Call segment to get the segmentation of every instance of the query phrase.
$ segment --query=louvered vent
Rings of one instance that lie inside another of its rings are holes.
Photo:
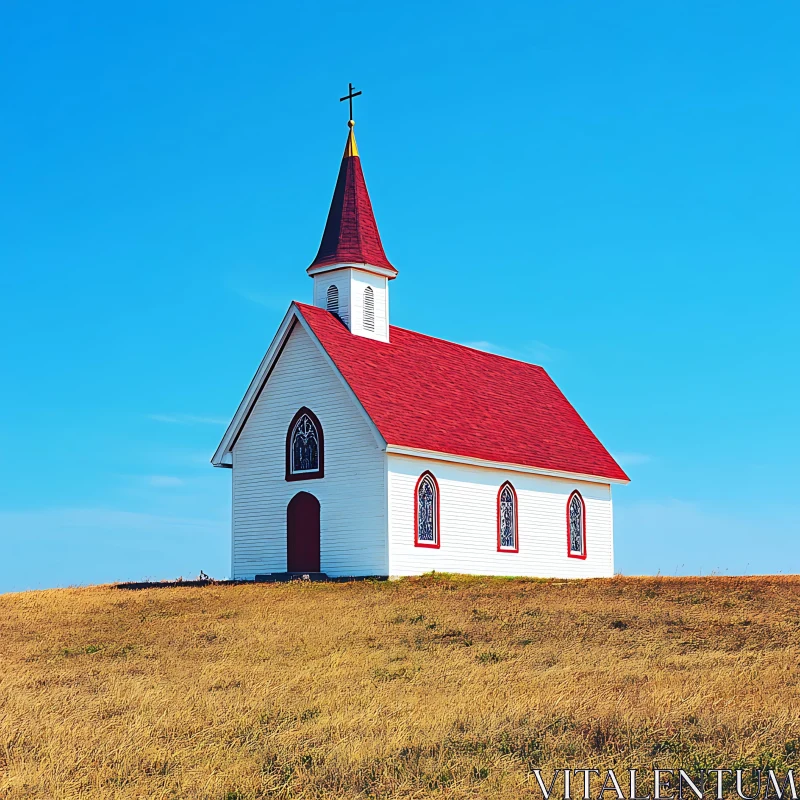
[[[335,285],[331,285],[327,290],[327,303],[326,307],[328,311],[338,316],[339,314],[339,298],[338,287]]]
[[[367,286],[364,291],[364,328],[368,331],[374,332],[375,328],[375,315],[374,292],[372,287]]]

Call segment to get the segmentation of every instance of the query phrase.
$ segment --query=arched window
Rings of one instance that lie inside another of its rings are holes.
[[[363,322],[365,331],[375,331],[375,313],[374,292],[371,286],[367,286],[364,291],[364,311],[363,309],[364,318]]]
[[[323,431],[318,419],[308,408],[303,407],[294,416],[287,431],[286,448],[286,480],[290,481],[320,478],[324,477],[324,442]]]
[[[439,517],[439,494],[438,485],[434,476],[429,472],[425,472],[420,476],[415,489],[415,545],[421,547],[439,548],[440,544]]]
[[[498,552],[518,552],[519,548],[518,538],[517,499],[515,490],[511,483],[507,482],[498,491]]]
[[[339,314],[339,296],[338,287],[335,285],[330,285],[327,290],[327,298],[326,307],[328,311],[338,316]]]
[[[583,499],[578,491],[574,491],[569,497],[567,504],[567,525],[568,557],[586,559],[586,528],[585,507]]]

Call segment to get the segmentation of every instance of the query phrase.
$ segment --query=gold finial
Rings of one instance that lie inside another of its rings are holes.
[[[349,122],[349,130],[343,158],[358,156],[359,154],[353,130],[354,123],[351,119]]]

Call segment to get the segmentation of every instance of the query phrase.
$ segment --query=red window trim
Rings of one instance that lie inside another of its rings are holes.
[[[297,411],[289,424],[286,436],[285,453],[285,464],[286,468],[285,479],[287,482],[318,479],[324,478],[324,433],[320,422],[316,415],[308,408],[304,406]],[[315,426],[319,437],[319,469],[312,472],[293,473],[291,470],[291,436],[295,425],[303,414],[307,414]]]
[[[416,483],[414,493],[414,543],[415,547],[435,549],[439,549],[441,544],[440,513],[439,488],[438,483],[435,477],[430,471],[426,470],[419,477]],[[418,501],[418,493],[419,487],[422,481],[426,476],[430,477],[433,483],[435,499],[435,522],[436,540],[434,544],[418,541],[418,514],[419,510]]]
[[[497,551],[504,553],[519,553],[519,548],[518,518],[519,510],[519,505],[516,491],[513,485],[510,481],[506,481],[500,487],[497,494]],[[515,548],[503,548],[501,545],[501,496],[505,487],[509,487],[512,493],[514,504],[514,538]]]
[[[579,490],[575,490],[569,495],[566,506],[566,523],[567,545],[567,554],[569,558],[573,558],[585,560],[587,556],[587,530],[586,507],[585,502]],[[574,553],[571,550],[570,533],[570,526],[569,511],[572,499],[576,494],[580,501],[582,509],[583,545],[583,550],[582,554]]]

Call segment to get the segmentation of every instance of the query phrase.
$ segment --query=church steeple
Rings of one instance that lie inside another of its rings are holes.
[[[359,95],[350,83],[350,93],[341,100],[350,100],[350,114],[348,135],[324,231],[317,255],[307,271],[314,279],[314,304],[335,313],[354,334],[389,341],[388,281],[394,279],[398,273],[385,254],[364,178],[354,132],[355,123],[352,118],[352,98]]]

